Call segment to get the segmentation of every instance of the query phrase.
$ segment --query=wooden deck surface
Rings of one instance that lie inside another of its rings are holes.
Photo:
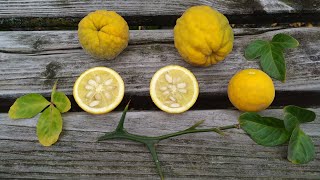
[[[254,179],[258,178],[279,179],[320,179],[320,27],[290,28],[287,24],[298,21],[309,22],[316,24],[320,22],[320,3],[316,0],[301,1],[291,0],[249,0],[235,1],[231,0],[205,1],[196,0],[150,1],[135,0],[129,1],[97,1],[27,0],[0,0],[0,178],[60,179],[64,178],[77,179],[159,179],[149,152],[143,145],[127,141],[96,142],[97,138],[105,132],[113,130],[120,117],[122,109],[129,99],[133,99],[125,126],[130,132],[148,135],[158,135],[184,129],[199,120],[206,119],[204,127],[235,124],[240,113],[233,108],[227,97],[227,83],[235,72],[249,67],[258,68],[258,62],[247,62],[243,55],[244,48],[252,39],[271,39],[274,34],[281,33],[290,34],[300,42],[300,46],[285,53],[287,65],[287,79],[285,84],[275,80],[276,98],[270,109],[261,113],[265,115],[281,117],[283,106],[291,104],[311,108],[316,112],[318,118],[312,123],[307,124],[302,127],[312,139],[316,148],[316,159],[305,165],[295,165],[286,160],[286,145],[278,147],[264,147],[257,145],[241,130],[229,130],[225,137],[210,133],[187,135],[163,141],[157,146],[166,179]],[[200,4],[209,5],[226,14],[232,24],[241,24],[234,29],[235,35],[234,49],[223,62],[208,68],[193,67],[184,62],[174,48],[172,27],[181,13],[191,6]],[[132,25],[156,25],[169,27],[169,29],[153,30],[131,30],[129,47],[113,61],[98,61],[85,54],[78,42],[76,29],[78,21],[89,12],[101,8],[118,11]],[[66,93],[72,101],[72,111],[63,115],[64,123],[61,139],[51,147],[42,147],[37,140],[35,126],[38,118],[12,121],[8,118],[7,111],[17,97],[29,93],[40,93],[48,97],[55,79],[59,79],[58,89]],[[72,89],[74,81],[84,70],[96,66],[107,66],[117,71],[124,79],[126,88],[124,101],[115,111],[106,115],[90,115],[82,111],[73,100]],[[152,76],[159,68],[171,64],[177,64],[188,68],[196,75],[200,86],[199,100],[191,110],[180,115],[170,115],[160,111],[154,106],[149,95],[149,83]],[[281,23],[287,25],[271,27],[270,23]]]
[[[73,113],[67,113],[63,116],[64,120],[64,128],[59,142],[51,147],[44,147],[39,144],[35,132],[37,117],[29,120],[12,121],[4,114],[0,114],[1,121],[0,132],[0,155],[1,159],[0,166],[0,176],[4,178],[62,178],[66,177],[73,178],[142,179],[159,179],[149,151],[143,145],[129,141],[114,141],[96,142],[97,138],[107,132],[114,130],[121,115],[120,111],[101,116],[78,112]],[[287,146],[273,147],[263,147],[256,144],[240,129],[226,131],[226,136],[221,136],[214,133],[207,133],[186,135],[162,141],[157,148],[166,179],[211,179],[240,178],[244,179],[259,178],[300,178],[318,179],[320,171],[320,117],[320,109],[314,109],[319,117],[312,123],[305,124],[303,128],[313,139],[317,152],[317,156],[315,160],[305,165],[295,165],[286,160],[286,154]],[[171,115],[158,111],[137,111],[129,112],[125,126],[129,132],[146,135],[159,135],[184,129],[201,119],[207,119],[202,127],[221,126],[235,124],[240,113],[233,110],[199,110],[197,111],[189,111],[181,115]],[[278,110],[268,110],[262,113],[269,116],[281,117],[282,112]]]

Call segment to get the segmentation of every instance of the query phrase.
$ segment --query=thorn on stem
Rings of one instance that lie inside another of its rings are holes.
[[[205,122],[205,120],[201,120],[197,122],[194,124],[194,125],[187,129],[185,130],[194,130],[199,126]]]

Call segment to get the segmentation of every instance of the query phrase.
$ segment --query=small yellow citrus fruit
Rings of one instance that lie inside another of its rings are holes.
[[[246,69],[237,73],[233,76],[229,82],[228,89],[228,95],[229,99],[233,105],[241,111],[254,112],[260,111],[268,108],[273,101],[275,96],[275,90],[273,82],[271,78],[267,74],[260,70],[256,69]]]
[[[99,10],[90,13],[81,20],[78,26],[78,35],[80,43],[84,50],[89,54],[96,58],[100,59],[104,59],[108,60],[113,59],[117,56],[127,47],[129,38],[129,28],[126,21],[118,14],[116,12],[104,10]]]
[[[154,75],[151,81],[150,86],[150,94],[153,101],[157,107],[166,112],[171,113],[181,113],[186,111],[193,106],[196,101],[199,94],[199,88],[198,83],[195,77],[192,72],[183,67],[175,65],[171,65],[164,67],[157,71]]]
[[[175,46],[178,51],[184,60],[189,63],[196,66],[209,66],[223,60],[232,50],[234,38],[232,29],[226,17],[222,14],[216,10],[208,6],[194,6],[185,11],[183,15],[178,19],[175,27],[174,28],[174,40]]]
[[[94,114],[102,114],[107,113],[111,111],[119,105],[123,98],[124,94],[124,83],[122,79],[118,73],[113,70],[109,68],[103,67],[94,67],[84,72],[80,76],[76,81],[73,88],[73,95],[75,100],[80,107],[85,111]]]

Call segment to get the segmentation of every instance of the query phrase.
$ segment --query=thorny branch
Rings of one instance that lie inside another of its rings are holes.
[[[173,137],[178,136],[185,134],[195,133],[206,132],[214,132],[223,135],[222,131],[225,130],[235,128],[239,128],[239,124],[230,125],[221,127],[217,127],[201,129],[197,129],[197,127],[201,125],[204,121],[204,120],[200,121],[196,123],[192,126],[184,130],[164,135],[151,137],[149,136],[144,136],[128,133],[124,127],[124,122],[128,109],[129,103],[128,103],[124,110],[120,120],[117,127],[115,131],[111,132],[108,132],[104,135],[98,138],[98,141],[101,141],[113,139],[126,139],[134,141],[139,142],[146,145],[149,150],[156,165],[157,170],[162,180],[164,179],[164,177],[158,157],[156,150],[156,145],[159,141]]]

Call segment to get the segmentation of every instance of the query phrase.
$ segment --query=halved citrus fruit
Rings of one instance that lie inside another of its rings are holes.
[[[192,72],[185,68],[180,66],[174,65],[170,65],[165,67],[164,67],[157,71],[154,75],[151,81],[150,86],[150,94],[153,101],[157,107],[166,112],[171,113],[181,113],[186,111],[193,106],[196,101],[199,94],[199,88],[198,83],[195,77]]]
[[[124,94],[124,83],[121,77],[118,73],[111,69],[106,67],[95,67],[88,70],[81,74],[74,84],[73,93],[74,98],[78,105],[85,111],[89,113],[96,114],[102,114],[107,113],[111,111],[119,105],[123,98]]]

